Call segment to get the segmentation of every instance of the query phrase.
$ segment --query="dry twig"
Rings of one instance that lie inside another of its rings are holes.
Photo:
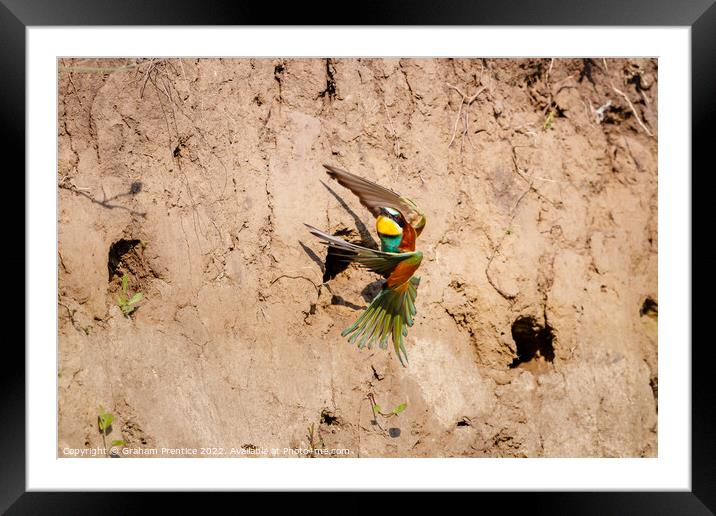
[[[625,93],[618,89],[612,84],[611,85],[612,89],[626,100],[631,110],[640,126],[641,126],[650,137],[654,137],[654,135],[642,121],[637,112],[634,106],[628,97]]]
[[[394,142],[394,152],[396,157],[400,157],[401,155],[400,147],[396,130],[391,117],[386,103],[383,98],[383,103],[389,123],[392,131]]]
[[[456,135],[457,127],[463,114],[463,124],[462,138],[466,137],[472,146],[472,141],[470,140],[469,129],[468,108],[487,87],[485,86],[478,88],[474,95],[469,96],[456,86],[450,83],[446,83],[447,86],[460,94],[462,98],[454,126],[452,137],[448,146],[449,149],[454,142]],[[463,113],[463,106],[465,106],[465,112]]]

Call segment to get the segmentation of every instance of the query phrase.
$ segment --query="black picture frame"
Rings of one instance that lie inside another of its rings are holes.
[[[104,0],[0,0],[0,68],[4,77],[0,105],[4,146],[17,152],[19,170],[24,170],[26,51],[25,31],[28,26],[139,25],[277,25],[302,23],[313,25],[432,25],[691,26],[692,118],[692,171],[665,171],[695,176],[694,170],[701,169],[701,177],[713,174],[713,165],[708,167],[716,117],[716,7],[713,0],[682,2],[635,0],[612,0],[586,3],[551,0],[535,3],[527,1],[473,2],[469,0],[446,2],[415,0],[409,2],[363,1],[341,14],[337,4],[315,4],[312,9],[297,3],[287,3],[280,8],[267,2],[225,2],[178,0],[149,0],[127,3]],[[714,419],[716,396],[708,379],[712,374],[712,341],[692,339],[692,491],[684,492],[501,493],[480,495],[493,498],[504,507],[541,513],[616,514],[713,514],[716,509],[716,444],[710,424]],[[18,339],[5,339],[4,373],[0,376],[2,434],[0,438],[0,510],[13,514],[39,514],[130,513],[147,505],[146,494],[26,492],[25,401],[25,353]],[[692,211],[693,224],[705,224],[705,232],[692,231],[693,241],[708,258],[704,268],[692,267],[692,274],[699,270],[699,290],[712,291],[715,256],[710,227],[711,215],[704,210],[701,214]],[[25,225],[6,215],[6,242],[14,242],[10,268],[32,274],[25,264]],[[710,303],[700,304],[693,300],[691,320],[708,320]],[[183,494],[162,495],[164,509],[187,502]],[[23,176],[16,173],[17,191],[25,192]],[[685,343],[665,343],[661,345],[678,345],[688,352]]]

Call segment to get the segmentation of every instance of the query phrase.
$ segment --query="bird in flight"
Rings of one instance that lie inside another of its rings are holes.
[[[376,218],[376,228],[381,244],[380,251],[351,243],[306,224],[310,231],[328,246],[328,253],[341,260],[352,262],[381,275],[385,278],[382,289],[356,321],[342,332],[342,336],[349,336],[349,342],[353,344],[357,341],[360,348],[378,343],[382,349],[387,348],[387,341],[391,336],[395,352],[404,367],[407,362],[407,354],[404,343],[408,327],[412,326],[417,312],[415,305],[420,278],[414,275],[422,261],[422,252],[415,250],[417,238],[425,227],[426,217],[413,201],[359,176],[329,165],[324,165],[328,174],[340,184],[352,191]]]

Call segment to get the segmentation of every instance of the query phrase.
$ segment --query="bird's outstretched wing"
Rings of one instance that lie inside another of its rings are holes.
[[[389,189],[344,170],[324,164],[328,174],[342,185],[352,191],[359,199],[361,203],[370,210],[373,215],[377,217],[380,213],[380,207],[387,207],[395,209],[401,212],[405,218],[414,228],[419,236],[426,223],[426,216],[413,201],[404,197]]]
[[[422,252],[418,251],[397,253],[385,252],[354,244],[324,232],[305,223],[311,233],[320,239],[331,248],[331,253],[338,258],[348,261],[352,261],[367,269],[382,275],[387,279],[387,286],[393,287],[406,282],[418,268],[422,260]]]

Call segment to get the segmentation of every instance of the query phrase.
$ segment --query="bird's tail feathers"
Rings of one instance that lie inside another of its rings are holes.
[[[349,327],[344,330],[341,335],[345,337],[351,335],[348,342],[353,343],[358,342],[358,347],[362,348],[367,345],[369,349],[377,342],[382,349],[386,349],[388,338],[392,337],[395,352],[404,367],[408,360],[403,338],[407,336],[407,328],[412,326],[417,312],[415,305],[420,278],[413,275],[408,281],[394,288],[385,287],[373,300],[360,317]]]

